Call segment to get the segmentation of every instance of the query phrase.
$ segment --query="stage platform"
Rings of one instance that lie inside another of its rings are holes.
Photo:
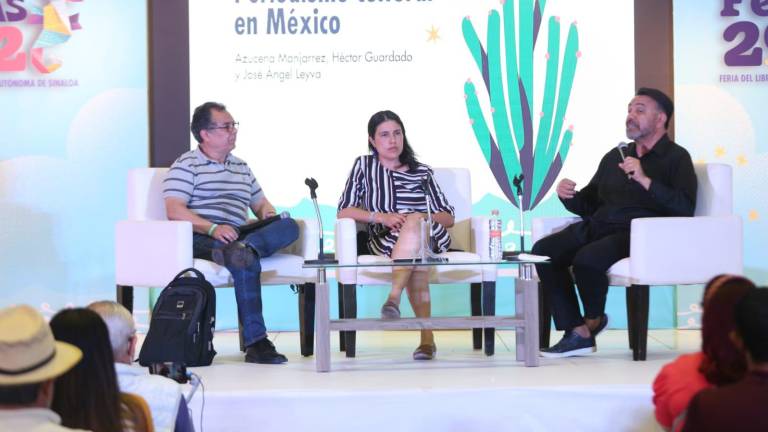
[[[647,362],[633,362],[625,330],[608,330],[598,337],[598,352],[590,356],[566,359],[541,359],[540,367],[528,368],[514,359],[515,335],[512,330],[497,332],[496,355],[489,357],[471,348],[471,332],[467,331],[436,331],[438,354],[434,361],[417,362],[410,359],[418,340],[417,332],[358,332],[357,358],[347,358],[338,349],[338,334],[332,333],[332,371],[327,373],[316,373],[313,357],[300,357],[298,333],[288,332],[272,333],[270,337],[289,360],[285,365],[257,365],[244,363],[239,352],[236,332],[217,332],[214,342],[218,354],[212,366],[190,369],[202,377],[204,388],[197,391],[191,403],[197,431],[329,431],[348,430],[357,432],[434,431],[660,431],[653,418],[651,383],[661,366],[682,353],[696,351],[700,345],[700,332],[696,330],[649,330]]]

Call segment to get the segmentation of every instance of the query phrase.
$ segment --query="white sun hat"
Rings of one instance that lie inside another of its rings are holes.
[[[22,305],[0,309],[0,386],[9,386],[38,383],[57,377],[70,369],[79,362],[82,356],[80,349],[68,343],[55,341],[49,326],[40,313],[28,305]]]

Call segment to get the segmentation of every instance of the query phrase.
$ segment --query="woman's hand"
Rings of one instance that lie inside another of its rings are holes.
[[[405,222],[407,216],[397,213],[377,213],[376,218],[376,222],[380,223],[392,230],[396,231],[400,229]]]

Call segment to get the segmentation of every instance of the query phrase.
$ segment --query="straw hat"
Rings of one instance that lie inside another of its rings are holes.
[[[82,358],[82,353],[79,348],[67,343],[55,341],[49,326],[37,310],[25,305],[0,309],[0,385],[7,386],[38,383],[57,377],[72,368]]]

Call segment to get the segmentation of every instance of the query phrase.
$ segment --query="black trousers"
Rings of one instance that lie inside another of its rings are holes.
[[[568,331],[584,323],[584,317],[593,319],[601,316],[604,312],[608,288],[607,270],[616,262],[629,256],[629,231],[624,228],[602,226],[591,221],[582,221],[572,224],[561,231],[541,239],[534,244],[532,253],[551,257],[549,263],[536,264],[536,268],[543,288],[547,294],[554,321],[557,329]],[[584,309],[584,316],[581,313],[573,282],[575,282]]]

